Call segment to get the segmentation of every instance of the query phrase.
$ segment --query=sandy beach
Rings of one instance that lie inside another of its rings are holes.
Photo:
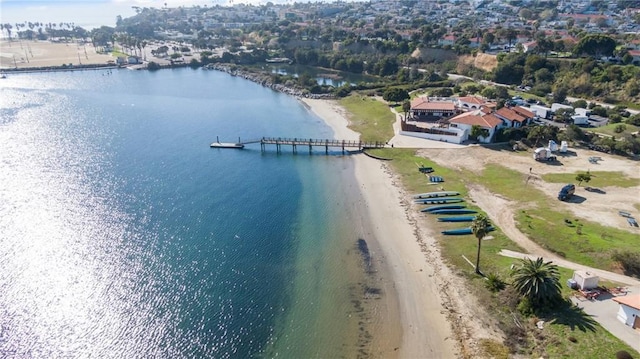
[[[73,64],[75,66],[79,65],[100,64],[107,65],[107,61],[116,59],[109,54],[99,54],[91,44],[80,45],[76,43],[54,43],[47,41],[42,41],[16,40],[10,41],[2,40],[0,43],[0,68],[16,68],[20,69],[27,68],[58,66]]]
[[[400,342],[397,352],[399,358],[452,358],[461,357],[461,346],[449,320],[449,315],[452,309],[450,298],[443,297],[442,290],[445,285],[442,279],[443,269],[439,262],[435,238],[429,233],[419,233],[408,209],[407,198],[392,173],[383,162],[362,155],[354,156],[356,177],[360,187],[369,219],[373,226],[372,238],[375,238],[385,260],[396,293],[399,310]],[[334,101],[303,99],[304,103],[333,129],[335,138],[346,139],[358,139],[359,135],[348,128],[347,112]],[[386,332],[383,326],[382,332],[377,333],[380,338],[399,334]],[[387,327],[394,328],[394,324]]]

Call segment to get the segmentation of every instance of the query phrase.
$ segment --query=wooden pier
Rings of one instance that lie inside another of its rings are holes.
[[[297,153],[299,146],[307,148],[311,154],[314,147],[325,147],[325,154],[329,154],[329,148],[340,148],[344,152],[349,149],[354,149],[360,151],[367,149],[383,148],[387,145],[382,142],[368,142],[349,140],[323,139],[288,138],[262,137],[264,138],[241,142],[239,138],[239,143],[231,144],[216,142],[212,143],[210,147],[229,148],[243,148],[246,144],[260,143],[261,150],[265,151],[268,145],[275,145],[277,153],[282,152],[282,146],[291,146],[293,153]]]

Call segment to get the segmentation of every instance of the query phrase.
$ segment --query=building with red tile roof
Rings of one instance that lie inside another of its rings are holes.
[[[479,97],[473,96],[467,96],[463,97],[459,97],[457,100],[457,105],[460,109],[465,110],[473,110],[478,109],[482,106],[487,104],[488,102],[485,100]]]
[[[534,115],[529,111],[522,109],[517,110],[519,111],[513,110],[516,108],[503,107],[493,113],[493,114],[503,121],[504,121],[505,127],[520,127],[525,125],[535,116],[530,116],[522,115],[525,111],[532,115]]]
[[[613,299],[614,301],[619,303],[620,307],[617,316],[618,320],[631,327],[635,329],[640,329],[640,293],[635,295],[630,295],[615,297]]]
[[[486,137],[479,137],[478,141],[486,143],[489,143],[493,137],[496,130],[503,125],[503,121],[492,114],[483,114],[479,111],[474,111],[461,114],[450,119],[448,121],[451,127],[461,129],[465,131],[466,141],[471,133],[473,126],[478,126],[483,129],[487,130],[488,134]]]
[[[418,97],[411,101],[410,115],[412,120],[417,121],[436,121],[445,118],[453,117],[457,112],[454,102],[440,101],[431,101],[426,97]]]

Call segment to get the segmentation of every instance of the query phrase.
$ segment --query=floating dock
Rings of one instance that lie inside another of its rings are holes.
[[[240,149],[244,148],[244,144],[240,143],[226,143],[214,142],[210,144],[210,147],[215,148],[233,148]]]
[[[220,142],[218,136],[216,136],[216,142],[211,143],[209,147],[216,148],[231,148],[240,149],[244,148],[244,144],[240,141],[240,138],[238,138],[238,142],[236,143],[230,143]]]

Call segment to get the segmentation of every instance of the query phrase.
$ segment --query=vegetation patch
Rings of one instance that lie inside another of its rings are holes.
[[[596,187],[605,187],[612,186],[628,188],[640,185],[640,179],[631,178],[620,172],[590,171],[591,179],[588,183],[589,186]],[[542,175],[542,179],[547,182],[556,183],[571,183],[576,182],[576,176],[582,172],[577,172],[575,173],[554,173]]]
[[[588,129],[588,131],[600,134],[604,134],[606,135],[619,137],[629,135],[633,134],[632,133],[640,131],[640,126],[633,125],[628,123],[624,124],[618,123],[612,123],[607,125]],[[621,128],[624,131],[620,131]]]
[[[361,134],[361,141],[373,141],[386,142],[393,137],[394,134],[392,125],[395,121],[395,115],[389,111],[389,106],[373,98],[359,95],[353,95],[340,100],[340,104],[346,108],[351,115],[349,118],[350,122],[349,128]]]

